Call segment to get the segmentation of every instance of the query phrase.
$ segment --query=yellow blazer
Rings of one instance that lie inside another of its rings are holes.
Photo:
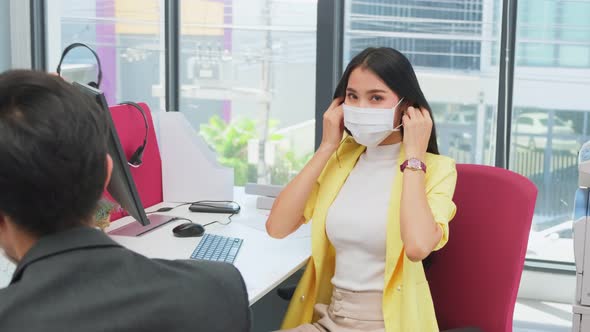
[[[333,288],[331,281],[335,271],[335,250],[327,237],[325,229],[326,216],[331,205],[358,159],[366,148],[358,144],[349,136],[344,139],[337,152],[333,155],[320,175],[306,204],[304,215],[306,222],[313,218],[312,229],[312,254],[292,299],[282,325],[283,330],[318,320],[314,315],[314,304],[319,303],[329,304]],[[400,208],[403,176],[398,167],[391,194],[386,239],[386,262],[384,278],[383,311],[386,332],[416,332],[439,331],[429,288],[421,262],[412,262],[405,256],[400,230]],[[440,155],[427,154],[424,161],[427,167],[427,172],[425,177],[427,198],[435,220],[443,228],[443,236],[435,250],[442,248],[448,240],[448,223],[455,215],[456,207],[452,200],[457,177],[454,160]],[[398,164],[405,160],[403,143]]]

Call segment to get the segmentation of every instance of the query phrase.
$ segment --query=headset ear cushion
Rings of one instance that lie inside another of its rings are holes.
[[[97,84],[98,83],[93,82],[89,82],[88,85],[96,89],[97,89],[99,88]]]
[[[142,160],[144,149],[142,144],[136,151],[135,151],[129,160],[128,163],[136,167],[140,166],[141,165],[143,161]]]

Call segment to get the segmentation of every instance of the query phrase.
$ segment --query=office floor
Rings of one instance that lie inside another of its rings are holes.
[[[514,332],[570,332],[572,328],[572,304],[562,304],[525,299],[518,299],[516,305],[514,315]]]

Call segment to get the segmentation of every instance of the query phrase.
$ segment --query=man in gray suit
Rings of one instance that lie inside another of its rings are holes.
[[[0,331],[159,331],[250,331],[250,318],[245,284],[236,268],[229,264],[200,261],[177,261],[151,260],[122,247],[92,226],[93,213],[111,174],[112,162],[107,153],[108,124],[104,114],[95,102],[59,78],[44,73],[29,71],[12,71],[0,74],[0,246],[17,265],[11,284],[0,292]]]

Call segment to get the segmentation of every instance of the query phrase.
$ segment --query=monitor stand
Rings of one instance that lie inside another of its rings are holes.
[[[111,231],[107,232],[110,235],[129,236],[134,237],[140,236],[152,230],[169,222],[175,218],[172,216],[160,215],[156,214],[152,214],[147,216],[151,224],[144,226],[139,223],[140,222],[135,221]]]

